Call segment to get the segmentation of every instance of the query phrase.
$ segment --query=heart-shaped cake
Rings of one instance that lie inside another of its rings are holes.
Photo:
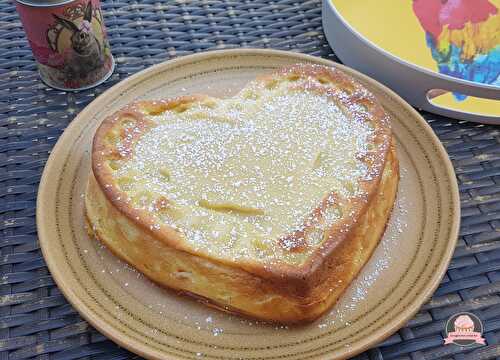
[[[382,236],[395,199],[399,177],[397,160],[388,116],[372,94],[360,84],[336,68],[299,63],[253,81],[232,98],[220,99],[199,95],[156,101],[142,101],[131,104],[105,119],[95,135],[92,152],[92,167],[86,195],[86,212],[90,231],[114,253],[159,284],[196,296],[221,309],[279,322],[297,322],[314,320],[332,306],[369,258]]]

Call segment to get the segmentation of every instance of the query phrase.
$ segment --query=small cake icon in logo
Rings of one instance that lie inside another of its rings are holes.
[[[454,322],[454,327],[456,332],[465,332],[465,333],[474,331],[474,323],[470,316],[468,315],[460,315]]]
[[[462,346],[469,346],[475,344],[485,344],[485,340],[482,336],[483,330],[483,326],[481,320],[475,315],[471,313],[459,313],[450,317],[447,322],[445,331],[447,336],[444,340],[444,344],[449,344],[453,343]]]

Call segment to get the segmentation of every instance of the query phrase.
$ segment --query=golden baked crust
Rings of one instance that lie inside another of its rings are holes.
[[[314,65],[298,64],[252,82],[237,97],[241,103],[270,93],[276,101],[291,94],[301,94],[316,101],[323,99],[341,109],[343,121],[351,122],[367,133],[361,148],[358,143],[351,162],[354,170],[365,169],[351,182],[342,184],[342,190],[325,188],[322,197],[308,215],[300,219],[301,226],[274,239],[273,246],[269,251],[267,242],[242,242],[241,247],[256,247],[244,257],[219,244],[208,247],[199,246],[182,227],[176,226],[176,222],[196,217],[176,202],[151,190],[148,183],[127,191],[131,177],[130,165],[139,152],[134,147],[157,127],[184,112],[191,118],[202,116],[219,105],[219,100],[202,95],[152,102],[143,101],[129,105],[105,120],[95,135],[92,153],[92,170],[86,195],[87,217],[94,234],[117,255],[160,284],[205,298],[219,308],[267,320],[282,322],[312,321],[332,306],[369,258],[383,233],[395,199],[399,177],[398,166],[388,116],[374,98],[365,88],[337,69]],[[267,216],[267,209],[254,204],[245,204],[201,198],[196,204],[208,211],[224,214],[220,219],[239,221]],[[229,121],[217,114],[208,116],[209,121]],[[259,235],[253,227],[249,231],[250,237]],[[238,108],[238,101],[232,104],[231,111]],[[171,174],[166,170],[164,175],[167,179]]]

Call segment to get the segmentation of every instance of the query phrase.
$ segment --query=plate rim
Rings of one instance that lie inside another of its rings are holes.
[[[53,148],[44,168],[37,195],[36,210],[36,217],[38,237],[43,256],[48,268],[58,287],[67,300],[85,320],[111,340],[135,353],[145,357],[154,358],[164,358],[164,353],[154,349],[139,340],[132,339],[107,321],[102,319],[79,299],[78,295],[66,283],[65,276],[58,268],[55,259],[51,257],[48,245],[51,231],[42,222],[45,211],[44,199],[48,196],[47,188],[56,163],[59,150],[71,139],[70,134],[86,123],[82,119],[87,118],[92,108],[104,103],[109,94],[125,90],[130,87],[136,82],[155,73],[163,68],[190,62],[207,60],[207,58],[245,55],[264,56],[279,56],[293,58],[298,61],[308,61],[337,67],[352,73],[388,94],[395,101],[418,120],[427,137],[435,144],[440,157],[445,160],[443,164],[450,183],[454,215],[444,257],[430,283],[411,303],[405,311],[395,316],[393,320],[368,341],[357,341],[359,345],[351,348],[346,356],[354,356],[378,343],[395,332],[417,313],[420,308],[435,291],[446,271],[451,260],[458,238],[460,219],[460,207],[458,186],[452,164],[441,142],[428,124],[418,112],[391,90],[369,77],[353,69],[329,60],[305,54],[279,50],[246,48],[246,49],[217,50],[188,55],[165,61],[147,68],[121,81],[105,91],[84,108],[72,121],[67,127]]]

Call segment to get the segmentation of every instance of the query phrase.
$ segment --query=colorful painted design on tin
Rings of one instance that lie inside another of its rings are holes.
[[[436,62],[440,73],[454,77],[476,82],[500,86],[500,16],[499,9],[488,0],[413,0],[413,9],[422,27],[426,32],[427,45],[431,50],[433,58]],[[454,97],[459,101],[463,100],[468,96],[454,92]]]
[[[49,44],[53,50],[60,54],[64,54],[67,59],[64,70],[67,74],[69,78],[74,78],[83,79],[90,73],[103,66],[104,60],[103,48],[93,32],[91,25],[93,14],[92,3],[88,2],[83,11],[83,17],[81,17],[79,22],[53,14],[55,21],[55,26],[48,30],[47,36]],[[60,50],[57,42],[58,32],[63,31],[70,31],[70,46]],[[50,33],[55,31],[56,35],[51,40]]]
[[[92,0],[74,3],[62,9],[58,7],[43,15],[48,16],[47,27],[40,26],[37,30],[42,30],[44,34],[30,37],[30,43],[39,65],[39,69],[43,79],[47,82],[62,88],[77,89],[96,83],[112,69],[112,56],[106,36],[101,11],[97,1],[94,7]],[[34,24],[30,24],[29,28],[37,26]]]

